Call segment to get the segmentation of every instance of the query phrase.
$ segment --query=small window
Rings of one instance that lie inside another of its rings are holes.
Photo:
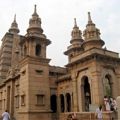
[[[15,96],[15,104],[16,108],[19,108],[19,95]]]
[[[37,105],[44,105],[45,101],[45,96],[43,95],[37,95]]]
[[[25,95],[21,95],[21,106],[24,106],[25,104]]]
[[[16,85],[16,92],[15,90],[17,96],[19,93],[19,85]]]
[[[6,101],[7,100],[3,99],[3,109],[7,108],[6,107]]]
[[[23,76],[25,75],[26,71],[27,70],[24,70],[21,72]]]
[[[73,54],[70,54],[70,58],[73,58]]]
[[[41,52],[41,46],[39,44],[35,46],[37,47],[36,48],[35,52],[36,56],[40,56]]]
[[[44,70],[35,70],[37,74],[42,75],[43,71]]]

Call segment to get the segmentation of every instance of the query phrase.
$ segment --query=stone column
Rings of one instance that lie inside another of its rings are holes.
[[[11,113],[11,117],[13,117],[14,113],[14,89],[15,85],[14,81],[12,81],[11,86],[11,92],[10,96],[11,102],[10,104],[11,108],[10,107],[11,111],[10,109]]]
[[[60,104],[61,106],[60,99],[60,98],[58,94],[57,95],[57,110],[59,114],[61,111]]]
[[[78,111],[78,103],[77,90],[77,81],[75,75],[72,76],[72,80],[73,94],[73,111],[76,112]]]
[[[117,104],[118,117],[118,120],[120,119],[120,96],[118,96],[116,100]]]
[[[73,109],[73,97],[72,93],[70,94],[71,100],[71,109],[70,107],[72,113]]]
[[[99,72],[94,72],[94,74],[92,74],[93,79],[92,77],[91,82],[91,96],[92,104],[96,105],[100,105],[103,101],[103,95],[104,97],[103,92],[103,90],[102,92],[103,86],[102,87],[103,83],[102,85],[102,79]]]

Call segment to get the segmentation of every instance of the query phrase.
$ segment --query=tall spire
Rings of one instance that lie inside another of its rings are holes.
[[[36,13],[37,12],[36,5],[35,3],[34,9],[34,13]]]
[[[78,28],[76,18],[74,18],[74,25],[73,29],[71,33],[72,38],[72,42],[74,39],[82,39],[81,34],[82,36],[81,30],[79,30],[79,26]]]
[[[102,39],[101,41],[100,34],[100,30],[97,28],[96,27],[94,23],[92,21],[91,16],[89,11],[88,14],[88,22],[86,26],[86,28],[83,32],[83,34],[85,41],[83,44],[85,45],[85,43],[87,47],[85,48],[90,48],[90,46],[100,48],[104,45],[104,41]]]
[[[16,13],[14,16],[14,22],[16,22]]]
[[[90,12],[88,12],[88,24],[92,24],[92,20],[91,17]]]
[[[16,13],[14,16],[14,19],[11,25],[11,28],[9,30],[10,33],[15,34],[19,33],[18,25],[16,21]]]
[[[37,13],[37,7],[35,4],[34,9],[34,11],[32,15],[32,17],[29,21],[29,28],[27,30],[27,35],[39,36],[43,36],[41,37],[45,38],[45,35],[43,33],[43,29],[41,27],[41,19],[40,19],[38,14]]]
[[[73,29],[71,33],[71,37],[72,37],[70,41],[71,45],[66,49],[68,50],[64,52],[64,54],[70,56],[71,53],[73,56],[78,54],[82,49],[81,46],[83,42],[82,35],[81,29],[80,31],[79,28],[77,25],[77,22],[75,17],[74,19],[74,24]],[[71,59],[70,57],[69,59]]]
[[[74,27],[77,27],[77,22],[75,17],[74,20]]]
[[[97,28],[96,27],[94,23],[92,21],[91,16],[89,11],[88,13],[88,24],[86,25],[86,29],[84,30],[83,35],[85,38],[85,40],[100,40],[100,30]]]
[[[38,16],[37,11],[37,5],[35,3],[34,8],[34,12],[32,16]]]

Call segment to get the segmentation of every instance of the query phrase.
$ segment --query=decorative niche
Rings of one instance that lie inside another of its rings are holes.
[[[25,94],[24,94],[22,95],[21,96],[21,106],[25,106]]]

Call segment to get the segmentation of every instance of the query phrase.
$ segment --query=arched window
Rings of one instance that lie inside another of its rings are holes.
[[[89,111],[89,106],[91,103],[91,91],[88,77],[87,76],[83,76],[81,80],[82,80],[81,89],[82,94],[81,92],[82,96],[82,107],[83,111]]]
[[[61,112],[64,112],[65,107],[64,98],[64,97],[61,93],[60,98],[60,102],[61,108]]]
[[[57,102],[56,95],[52,95],[51,98],[50,103],[51,101],[51,108],[52,112],[56,112],[57,110]]]
[[[85,107],[86,105],[85,110],[88,111],[89,111],[89,104],[91,104],[91,100],[90,89],[90,85],[88,81],[88,77],[85,77],[84,81],[84,85],[85,99]]]
[[[36,47],[35,52],[36,56],[40,56],[41,52],[41,45],[37,44]]]
[[[66,104],[67,112],[70,112],[71,110],[71,97],[69,93],[67,93],[66,96]]]
[[[112,96],[112,89],[111,76],[110,75],[106,75],[104,81],[104,95],[107,96]]]

